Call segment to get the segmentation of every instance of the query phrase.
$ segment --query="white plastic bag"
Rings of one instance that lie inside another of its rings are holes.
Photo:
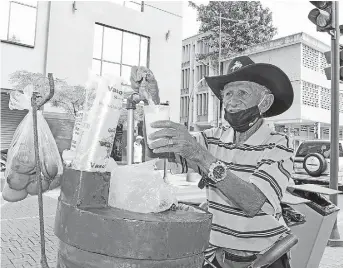
[[[173,204],[177,204],[177,200],[175,196],[175,191],[172,186],[164,182],[163,178],[160,172],[155,170],[155,163],[157,159],[151,161],[135,165],[119,166],[112,170],[109,194],[109,204],[110,206],[135,212],[144,213],[155,213],[164,211],[169,209]]]
[[[62,154],[62,159],[64,163],[67,167],[71,167],[72,163],[76,156],[76,151],[78,147],[84,131],[85,129],[89,129],[88,115],[94,103],[95,98],[99,83],[101,77],[96,74],[90,70],[88,72],[88,79],[85,85],[85,100],[82,106],[82,110],[78,111],[77,115],[75,119],[70,150],[64,150]]]
[[[24,89],[24,94],[19,92],[12,92],[10,96],[10,101],[9,106],[11,110],[16,109],[20,110],[27,109],[28,113],[17,128],[14,134],[8,153],[6,165],[5,178],[11,191],[3,192],[4,200],[7,196],[9,201],[13,202],[22,200],[26,197],[23,191],[26,191],[32,195],[38,194],[38,186],[36,172],[36,164],[34,146],[33,121],[31,103],[31,99],[33,88],[29,86]],[[40,163],[41,167],[42,183],[43,192],[49,189],[50,184],[54,181],[59,179],[63,172],[63,167],[60,155],[55,140],[47,123],[43,116],[41,111],[37,111],[37,123]],[[21,191],[20,198],[14,198],[14,191]]]

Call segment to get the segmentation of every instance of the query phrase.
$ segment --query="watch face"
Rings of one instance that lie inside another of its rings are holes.
[[[222,179],[222,178],[226,171],[224,167],[222,166],[216,166],[213,170],[213,175],[215,179]]]

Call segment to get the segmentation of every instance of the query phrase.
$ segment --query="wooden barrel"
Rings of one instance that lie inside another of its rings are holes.
[[[55,234],[60,240],[60,244],[58,256],[58,267],[63,268],[120,267],[131,268],[173,268],[201,268],[203,261],[203,253],[208,245],[212,215],[199,209],[199,212],[177,211],[168,211],[160,213],[141,214],[107,206],[109,183],[109,174],[105,174],[75,171],[70,169],[66,169],[62,180],[60,196],[55,221]]]

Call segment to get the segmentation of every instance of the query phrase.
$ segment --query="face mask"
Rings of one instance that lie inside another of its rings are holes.
[[[235,131],[240,132],[245,132],[249,129],[258,121],[257,119],[261,118],[261,114],[259,109],[259,105],[264,101],[264,97],[258,106],[257,105],[244,110],[239,111],[235,113],[231,113],[224,109],[225,114],[224,115],[225,120],[229,122],[230,125]]]

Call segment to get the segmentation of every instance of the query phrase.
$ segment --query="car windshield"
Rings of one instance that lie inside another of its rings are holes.
[[[318,153],[322,154],[325,158],[329,159],[330,157],[330,143],[328,142],[322,143],[324,142],[313,142],[309,143],[305,142],[306,143],[302,143],[299,147],[296,154],[297,157],[304,157],[308,154],[313,153]],[[339,157],[343,157],[343,152],[342,145],[340,142],[339,147]]]

